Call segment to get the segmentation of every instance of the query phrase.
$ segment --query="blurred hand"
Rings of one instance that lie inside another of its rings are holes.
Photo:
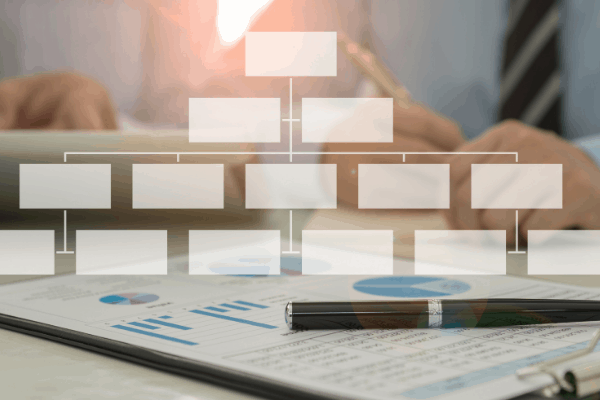
[[[456,149],[456,151],[473,152],[519,152],[519,163],[532,164],[563,164],[563,209],[547,209],[519,210],[519,231],[523,237],[527,230],[536,229],[555,230],[569,228],[599,229],[600,225],[600,171],[593,161],[581,150],[550,132],[536,129],[516,121],[507,121],[489,129],[483,136]],[[471,209],[471,164],[499,164],[514,163],[514,156],[493,154],[495,155],[455,155],[451,157],[451,209],[442,211],[452,229],[494,229],[507,230],[509,242],[515,242],[515,210],[489,209]]]
[[[324,151],[329,152],[446,152],[453,151],[465,142],[458,124],[440,115],[420,104],[413,103],[410,107],[401,107],[394,103],[394,143],[361,143],[357,144],[329,143],[324,146]],[[334,163],[338,165],[338,183],[337,194],[339,200],[352,206],[358,206],[358,164],[402,164],[402,155],[358,155],[354,156],[325,154],[322,159],[322,163]],[[405,162],[433,164],[446,162],[448,155],[412,155],[408,154]]]
[[[85,130],[110,129],[117,129],[114,107],[106,91],[100,84],[89,78],[72,73],[45,73],[29,76],[19,77],[0,81],[0,130],[17,129],[56,129],[60,130],[77,129]]]

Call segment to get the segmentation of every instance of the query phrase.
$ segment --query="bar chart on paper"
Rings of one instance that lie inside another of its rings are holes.
[[[231,340],[233,335],[243,337],[260,336],[265,329],[272,330],[283,328],[280,308],[252,301],[238,300],[230,300],[203,305],[192,305],[169,311],[163,315],[154,313],[150,316],[143,314],[103,324],[107,327],[142,338],[156,340],[160,342],[190,346],[202,345],[203,350]]]

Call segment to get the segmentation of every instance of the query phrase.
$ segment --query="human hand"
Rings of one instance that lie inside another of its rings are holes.
[[[117,125],[114,108],[107,92],[100,84],[89,78],[73,73],[45,73],[8,79],[0,81],[0,130],[17,129],[58,129],[62,130],[77,129],[85,130],[108,129],[116,129]]]
[[[404,107],[394,104],[393,114],[394,122],[394,143],[363,143],[357,144],[329,143],[324,146],[324,152],[450,152],[465,142],[459,126],[453,121],[440,115],[420,104],[412,103],[410,107]],[[402,163],[402,155],[358,155],[354,156],[325,154],[322,159],[323,163],[337,163],[338,181],[337,195],[339,200],[352,206],[358,206],[357,186],[358,182],[358,164],[391,164]],[[449,155],[409,155],[406,156],[407,162],[432,164],[445,162]]]
[[[550,132],[531,127],[516,121],[511,120],[492,127],[481,137],[458,148],[459,152],[519,152],[519,163],[532,164],[563,164],[563,209],[542,209],[520,210],[518,215],[520,236],[527,237],[523,234],[532,229],[555,230],[569,228],[599,229],[600,225],[600,170],[590,158],[580,149]],[[471,209],[471,164],[495,164],[514,163],[514,156],[497,154],[487,155],[455,155],[449,159],[451,166],[451,209],[442,211],[451,229],[492,229],[507,230],[509,242],[515,242],[515,210],[493,209]]]

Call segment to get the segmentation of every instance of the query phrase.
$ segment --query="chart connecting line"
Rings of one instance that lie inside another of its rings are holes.
[[[524,251],[520,251],[519,248],[519,223],[518,210],[515,210],[515,250],[513,251],[508,251],[508,254],[525,254],[528,252]]]
[[[76,252],[72,251],[67,251],[67,210],[64,210],[63,214],[64,218],[63,233],[63,250],[61,251],[57,251],[56,254],[73,254]]]
[[[282,251],[282,254],[300,254],[300,251],[294,251],[293,249],[292,242],[293,235],[292,231],[293,223],[293,212],[291,209],[289,212],[289,250],[287,251]]]

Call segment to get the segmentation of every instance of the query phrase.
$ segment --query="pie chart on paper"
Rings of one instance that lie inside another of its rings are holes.
[[[154,294],[142,293],[124,293],[120,294],[116,294],[103,297],[100,300],[102,303],[116,305],[134,305],[150,303],[159,299],[159,296]]]
[[[367,279],[356,282],[353,287],[356,291],[367,294],[379,296],[401,298],[419,298],[423,297],[427,298],[448,296],[463,293],[470,290],[471,286],[467,283],[462,281],[447,279],[440,277],[429,277],[407,276],[405,277],[384,277]]]

